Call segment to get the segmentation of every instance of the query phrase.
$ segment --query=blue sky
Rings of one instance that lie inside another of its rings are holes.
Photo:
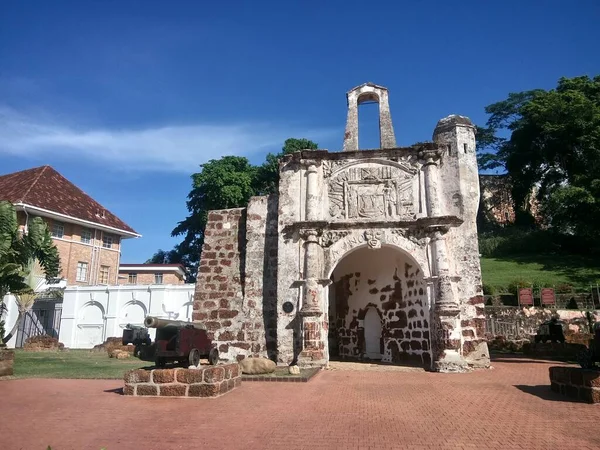
[[[600,3],[596,0],[461,1],[391,1],[387,2],[317,1],[288,2],[276,1],[84,1],[7,0],[0,3],[0,175],[48,163],[142,234],[143,238],[124,242],[122,262],[143,262],[158,248],[169,249],[179,240],[169,233],[186,215],[185,200],[191,186],[190,176],[202,162],[228,154],[244,155],[258,165],[269,151],[277,153],[286,137],[306,137],[333,151],[341,149],[346,113],[345,91],[368,80],[389,87],[391,112],[399,146],[430,139],[437,120],[451,113],[468,115],[477,123],[485,123],[484,107],[514,91],[554,87],[559,76],[600,75]],[[368,105],[361,109],[360,148],[377,147],[376,107]]]

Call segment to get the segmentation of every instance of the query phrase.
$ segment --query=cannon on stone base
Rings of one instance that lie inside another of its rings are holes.
[[[552,319],[541,324],[538,329],[537,333],[534,339],[535,343],[558,342],[563,343],[565,342],[565,338],[561,321],[556,318],[552,318]]]
[[[154,360],[156,365],[163,368],[167,362],[189,363],[189,365],[197,366],[201,358],[208,358],[210,364],[213,365],[217,364],[219,359],[219,352],[207,334],[206,327],[202,324],[195,322],[188,322],[163,319],[151,316],[145,318],[144,325],[148,328],[156,328],[156,338],[152,345],[154,348]]]
[[[145,346],[151,346],[151,339],[148,332],[147,328],[130,324],[127,324],[123,331],[122,342],[123,345],[133,344],[135,347],[134,356],[139,357],[142,350]]]

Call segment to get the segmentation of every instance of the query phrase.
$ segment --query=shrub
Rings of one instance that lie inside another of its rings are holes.
[[[561,284],[555,287],[556,294],[557,293],[572,293],[573,291],[574,290],[572,285],[568,284]]]
[[[579,309],[576,301],[574,297],[571,297],[571,298],[567,304],[566,307],[566,309]]]
[[[486,284],[484,283],[482,287],[483,293],[485,295],[495,295],[497,291],[495,286]]]
[[[508,292],[516,294],[520,288],[528,288],[532,287],[533,283],[529,280],[521,279],[516,279],[512,281],[511,281],[508,286]]]

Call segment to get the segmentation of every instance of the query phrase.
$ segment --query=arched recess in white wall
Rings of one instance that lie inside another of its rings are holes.
[[[99,303],[95,301],[91,301],[84,304],[79,311],[79,320],[77,334],[77,348],[91,348],[103,342],[105,313],[103,306]]]
[[[119,320],[119,325],[122,329],[128,324],[142,326],[144,322],[145,317],[148,315],[146,306],[142,302],[135,300],[126,303],[122,308]]]

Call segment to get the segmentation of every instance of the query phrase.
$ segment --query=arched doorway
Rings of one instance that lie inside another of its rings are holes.
[[[379,360],[382,358],[381,346],[382,334],[382,321],[377,311],[376,307],[370,305],[367,309],[363,322],[365,341],[365,355],[368,359]]]
[[[430,308],[427,289],[422,270],[410,255],[395,247],[389,246],[373,249],[363,246],[349,253],[339,261],[332,274],[332,283],[328,291],[329,347],[331,357],[379,360],[384,362],[405,363],[429,367],[431,361],[429,328]]]

